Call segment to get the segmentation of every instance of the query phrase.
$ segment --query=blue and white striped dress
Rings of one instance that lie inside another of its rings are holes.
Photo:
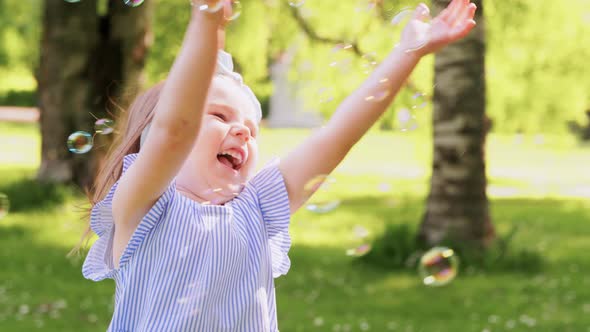
[[[94,281],[112,278],[116,283],[116,290],[114,312],[108,331],[278,331],[276,309],[274,278],[287,273],[291,263],[287,255],[291,244],[288,228],[290,219],[289,202],[284,180],[278,168],[277,158],[250,180],[238,197],[222,206],[202,205],[178,193],[174,181],[142,220],[132,236],[120,259],[119,269],[113,267],[112,248],[114,229],[112,214],[112,199],[117,183],[113,186],[107,196],[92,209],[90,226],[99,237],[90,250],[83,266],[83,276]],[[138,155],[125,156],[123,171],[127,170]]]

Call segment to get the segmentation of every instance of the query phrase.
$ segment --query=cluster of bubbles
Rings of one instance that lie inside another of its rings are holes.
[[[420,275],[424,284],[428,286],[441,286],[447,284],[453,280],[457,274],[458,270],[459,260],[453,249],[445,247],[435,247],[422,255],[418,267]],[[315,177],[307,183],[304,187],[306,197],[310,197],[309,201],[306,205],[306,209],[311,212],[321,214],[328,213],[336,209],[340,205],[341,201],[337,199],[314,198],[317,191],[321,197],[327,196],[332,198],[335,191],[331,188],[336,182],[334,177],[327,175],[321,175]],[[369,232],[364,226],[356,225],[353,229],[354,238],[357,245],[351,247],[346,250],[346,256],[360,257],[366,255],[372,250],[372,246],[368,241]],[[385,192],[391,190],[391,186],[386,183],[382,183],[378,186],[380,191]]]
[[[415,113],[428,105],[429,98],[422,92],[415,92],[412,98],[411,105],[399,109],[396,114],[395,127],[398,131],[405,132],[412,131],[418,128],[418,122]],[[339,43],[333,46],[329,55],[330,59],[327,65],[331,68],[337,69],[344,74],[350,72],[353,63],[354,53],[359,54],[359,50],[353,45],[349,43]],[[389,77],[382,77],[374,80],[373,86],[368,94],[363,99],[368,103],[377,103],[386,102],[392,94],[391,83]],[[393,8],[385,9],[385,14],[388,19],[389,23],[392,27],[405,27],[414,17],[414,9],[406,7],[394,14]],[[376,52],[371,52],[364,54],[360,54],[361,58],[361,70],[363,74],[368,75],[372,74],[379,65]],[[335,92],[333,87],[320,86],[315,94],[316,99],[321,105],[335,100]],[[427,33],[428,29],[426,27],[426,35],[418,37],[418,41],[411,45],[406,45],[405,52],[411,52],[420,49],[427,43],[429,37]],[[362,0],[362,5],[357,6],[357,11],[373,11],[378,5],[385,5],[376,0]],[[305,1],[289,1],[289,5],[297,8],[303,5]],[[413,20],[411,24],[428,24],[428,18],[423,18],[419,21]]]
[[[434,286],[441,286],[451,281],[457,275],[458,260],[452,249],[441,247],[435,247],[423,255],[420,261],[419,271],[425,285]],[[417,121],[413,112],[428,105],[424,94],[419,92],[413,95],[413,106],[399,110],[397,114],[397,126],[401,132],[417,129]],[[93,146],[93,135],[84,131],[76,131],[69,136],[67,142],[68,148],[72,153],[83,154],[91,150]],[[332,51],[332,60],[329,67],[338,67],[342,71],[346,71],[351,63],[351,59],[345,52],[353,49],[353,45],[343,43],[335,45]],[[370,244],[366,242],[369,233],[364,227],[356,225],[353,231],[356,239],[361,240],[362,244],[346,250],[347,255],[357,257],[363,256],[370,252],[372,248]],[[326,191],[337,181],[328,175],[320,175],[309,181],[304,187],[307,197],[312,196],[317,190]],[[337,199],[312,199],[306,204],[306,209],[315,213],[328,213],[340,206],[341,201]],[[378,82],[370,95],[365,97],[366,102],[378,103],[387,99],[391,93],[388,78],[382,77]],[[207,12],[217,12],[223,8],[224,1],[220,0],[214,1],[190,0],[191,5]],[[378,65],[375,52],[362,55],[362,72],[367,75],[371,74]],[[394,26],[403,26],[412,18],[413,10],[405,8],[392,17],[390,24]],[[114,121],[107,119],[98,119],[95,123],[95,134],[107,135],[113,132]],[[238,196],[244,184],[230,185],[226,188],[211,189],[209,194],[215,193],[221,196]],[[334,88],[323,87],[318,90],[317,94],[320,103],[326,103],[334,100]],[[0,220],[8,213],[9,203],[7,196],[0,193]],[[240,1],[232,1],[232,16],[225,19],[234,20],[240,16],[242,9]],[[142,4],[145,0],[124,0],[125,5],[136,7]],[[297,8],[305,4],[305,0],[289,0],[288,5]],[[410,46],[406,51],[412,51],[421,48],[424,43]],[[372,10],[376,5],[376,1],[369,1],[369,6],[365,9]],[[82,0],[64,0],[70,3],[80,2]],[[219,202],[209,201],[201,204],[216,204]]]
[[[85,131],[77,131],[69,135],[67,142],[68,150],[73,153],[78,154],[84,154],[88,152],[92,149],[94,142],[94,136],[89,133]],[[97,119],[94,126],[95,134],[106,135],[111,134],[114,130],[114,121],[106,118]]]
[[[137,7],[144,3],[144,0],[122,0],[125,5],[132,7]],[[65,2],[72,3],[78,3],[84,1],[82,0],[64,0]]]

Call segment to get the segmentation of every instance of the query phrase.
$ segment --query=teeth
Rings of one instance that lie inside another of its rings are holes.
[[[228,155],[232,157],[236,160],[238,164],[241,164],[242,162],[242,158],[240,154],[240,153],[232,151],[224,151],[220,154],[223,155]]]

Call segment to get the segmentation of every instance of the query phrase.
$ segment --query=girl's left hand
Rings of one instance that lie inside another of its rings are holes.
[[[400,44],[402,48],[409,52],[414,52],[421,56],[438,51],[445,46],[464,37],[475,27],[476,23],[473,19],[476,9],[476,5],[467,0],[453,0],[443,11],[430,22],[425,22],[430,19],[429,9],[425,4],[421,3],[414,12],[413,17],[407,24],[402,33]]]

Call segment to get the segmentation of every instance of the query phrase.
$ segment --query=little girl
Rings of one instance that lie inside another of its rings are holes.
[[[225,18],[229,0],[224,0],[226,10],[202,10],[203,6],[195,4],[182,47],[166,81],[150,89],[133,103],[120,141],[111,152],[96,182],[89,227],[100,237],[91,247],[83,267],[83,276],[94,281],[112,278],[116,283],[115,307],[108,331],[278,331],[273,278],[287,273],[291,263],[287,255],[291,243],[288,231],[290,215],[297,211],[311,194],[304,185],[316,176],[330,173],[386,109],[422,56],[435,51],[467,34],[474,26],[475,5],[466,0],[455,0],[438,16],[429,23],[424,22],[430,15],[424,3],[416,8],[413,18],[403,31],[401,42],[363,84],[341,104],[327,125],[315,133],[281,160],[275,159],[255,175],[258,150],[257,139],[261,117],[260,104],[232,68],[231,57],[217,48],[223,45]],[[216,1],[208,1],[209,8],[217,8]],[[377,94],[385,97],[376,99],[366,98]]]

